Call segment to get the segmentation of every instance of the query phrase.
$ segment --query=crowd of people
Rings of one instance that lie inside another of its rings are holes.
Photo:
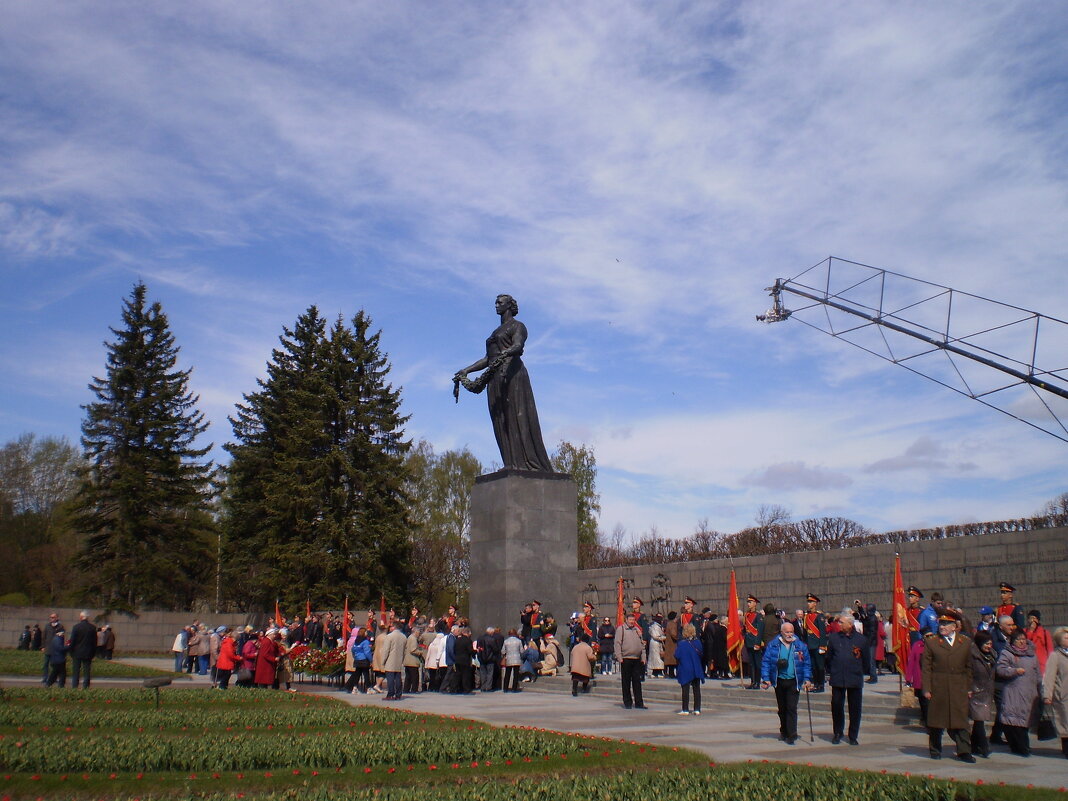
[[[681,688],[681,716],[701,715],[701,685],[708,680],[741,680],[746,689],[775,691],[780,739],[790,746],[798,740],[798,701],[801,692],[822,693],[829,685],[833,743],[859,744],[864,685],[878,682],[880,674],[900,672],[916,699],[931,758],[941,759],[943,734],[948,731],[957,758],[966,763],[991,756],[993,745],[1005,745],[1013,755],[1030,756],[1030,730],[1040,721],[1059,736],[1063,755],[1068,758],[1068,626],[1049,632],[1042,624],[1040,610],[1025,611],[1014,602],[1015,587],[1001,583],[999,605],[979,607],[976,622],[936,592],[925,607],[923,593],[912,585],[898,620],[908,634],[907,657],[900,665],[890,639],[891,625],[873,604],[860,601],[836,614],[825,614],[819,597],[810,593],[792,616],[750,594],[738,617],[740,641],[731,649],[725,620],[688,596],[678,611],[645,615],[643,599],[634,596],[621,624],[599,616],[589,600],[562,626],[534,600],[525,605],[512,629],[491,626],[476,635],[454,605],[438,618],[413,607],[406,616],[387,611],[369,614],[363,625],[328,612],[256,629],[209,628],[197,621],[179,631],[172,645],[175,670],[210,676],[211,686],[224,691],[231,685],[292,690],[295,660],[312,649],[333,653],[338,659],[334,677],[341,692],[382,695],[387,702],[423,692],[462,694],[521,691],[523,685],[547,676],[568,675],[573,696],[589,692],[594,675],[619,674],[624,708],[645,709],[642,687],[650,679],[674,680]],[[92,658],[111,658],[115,638],[109,627],[95,628],[84,611],[69,638],[54,613],[39,637],[27,626],[24,647],[44,651],[43,684],[65,686],[67,655],[73,657],[73,687],[89,685]]]

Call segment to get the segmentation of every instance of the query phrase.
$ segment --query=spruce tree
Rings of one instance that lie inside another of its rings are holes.
[[[258,391],[247,395],[231,420],[236,442],[226,446],[233,457],[228,472],[226,497],[228,585],[238,600],[268,609],[277,597],[284,611],[302,607],[307,597],[318,603],[340,603],[347,593],[354,600],[371,602],[381,594],[397,602],[409,597],[409,553],[404,486],[404,454],[411,445],[404,438],[399,392],[388,383],[389,359],[380,351],[380,334],[371,332],[371,319],[361,310],[347,327],[340,318],[329,329],[314,305],[298,319],[293,329],[285,328]]]
[[[158,301],[147,306],[145,283],[138,282],[122,308],[122,328],[110,328],[115,340],[106,344],[106,374],[88,385],[98,400],[83,407],[82,443],[86,464],[75,499],[75,525],[85,538],[75,562],[85,571],[87,595],[107,608],[162,607],[187,608],[196,598],[205,596],[204,582],[214,563],[211,548],[213,521],[209,513],[213,468],[204,458],[211,446],[196,448],[196,440],[208,427],[187,384],[192,370],[177,369],[179,349]]]

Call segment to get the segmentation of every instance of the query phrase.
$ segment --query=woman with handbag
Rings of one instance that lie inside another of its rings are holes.
[[[993,639],[989,631],[981,631],[976,632],[971,648],[970,661],[972,676],[972,683],[969,701],[969,717],[972,721],[971,740],[972,753],[987,759],[991,750],[985,723],[994,719],[994,703],[995,667],[997,655],[993,647]]]
[[[1041,680],[1034,645],[1029,641],[1025,630],[1017,628],[1009,635],[1009,644],[1001,653],[996,666],[996,675],[1003,680],[1000,715],[1006,739],[1012,752],[1021,756],[1030,756],[1030,746],[1028,732],[1034,718]]]
[[[1062,627],[1055,630],[1053,637],[1054,648],[1047,660],[1043,683],[1044,691],[1044,703],[1047,708],[1051,708],[1060,738],[1062,754],[1068,759],[1068,627]]]

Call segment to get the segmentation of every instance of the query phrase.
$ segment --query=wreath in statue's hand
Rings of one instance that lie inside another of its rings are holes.
[[[481,393],[508,358],[507,354],[499,354],[478,377],[472,380],[464,373],[458,372],[453,376],[454,386],[454,399],[458,402],[460,385],[473,394]]]

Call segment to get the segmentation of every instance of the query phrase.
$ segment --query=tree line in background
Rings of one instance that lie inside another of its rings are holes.
[[[631,539],[620,525],[609,534],[600,533],[596,543],[582,554],[585,568],[597,568],[693,561],[842,548],[1011,532],[1020,532],[1068,526],[1068,493],[1063,493],[1049,502],[1034,516],[1001,521],[978,522],[927,528],[876,533],[856,522],[842,517],[824,517],[793,521],[789,511],[779,506],[761,507],[754,525],[730,534],[709,530],[706,520],[699,523],[693,535],[682,538],[663,537],[655,530]]]
[[[483,467],[467,449],[437,453],[428,442],[413,444],[405,437],[400,391],[389,382],[390,364],[369,316],[362,310],[351,319],[327,321],[313,305],[284,331],[255,390],[245,395],[230,420],[234,440],[224,445],[231,457],[227,466],[215,466],[207,457],[212,445],[197,445],[208,426],[189,387],[191,370],[178,369],[179,350],[160,304],[148,301],[146,285],[138,283],[121,307],[121,325],[110,330],[104,373],[89,384],[95,399],[84,407],[80,452],[67,441],[26,435],[0,449],[0,551],[8,568],[0,578],[0,603],[90,603],[107,609],[190,608],[199,604],[215,609],[268,610],[276,602],[293,614],[312,601],[316,607],[340,607],[346,597],[364,607],[386,596],[391,605],[465,603],[467,591],[471,488]],[[552,457],[558,469],[573,474],[583,491],[579,506],[581,541],[596,541],[595,461],[591,450],[562,443]]]
[[[0,575],[0,604],[88,604],[114,610],[157,609],[271,610],[276,600],[289,615],[312,605],[338,609],[345,599],[365,608],[385,596],[391,605],[466,605],[471,491],[484,466],[466,449],[437,452],[425,440],[414,444],[405,437],[400,390],[389,382],[390,364],[369,316],[361,310],[350,320],[327,321],[313,305],[282,333],[256,389],[245,396],[230,419],[234,440],[224,445],[232,459],[222,468],[206,458],[212,446],[197,443],[208,427],[189,388],[190,371],[177,368],[179,351],[160,303],[148,303],[146,286],[139,282],[122,305],[121,323],[106,346],[105,372],[88,385],[96,399],[85,406],[80,451],[65,440],[26,434],[0,448],[0,555],[6,568]],[[703,521],[689,538],[666,538],[655,530],[631,539],[621,526],[607,534],[598,529],[597,463],[592,448],[561,441],[550,458],[554,469],[572,475],[578,490],[578,556],[582,568],[709,559],[1042,528],[1068,524],[1068,492],[1033,518],[879,534],[841,517],[793,521],[781,506],[762,507],[755,524],[731,535],[715,532]]]

